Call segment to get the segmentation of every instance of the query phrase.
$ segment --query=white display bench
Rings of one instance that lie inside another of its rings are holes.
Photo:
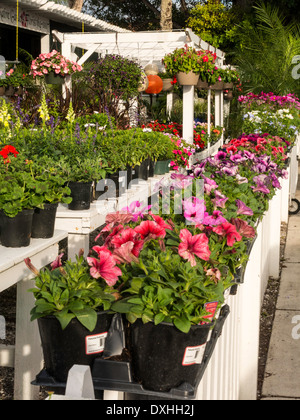
[[[24,258],[30,258],[33,265],[39,270],[43,267],[54,261],[58,254],[58,243],[67,237],[67,232],[56,230],[53,237],[49,239],[31,239],[31,243],[28,247],[16,248],[7,248],[0,245],[0,293],[16,284],[17,288],[16,315],[16,322],[15,345],[6,346],[0,344],[0,367],[14,367],[14,385],[15,383],[14,396],[14,400],[28,400],[37,399],[39,390],[30,384],[35,378],[36,374],[42,367],[43,359],[37,322],[30,322],[30,312],[34,304],[34,295],[27,290],[34,287],[33,274],[27,267],[24,262]],[[4,327],[5,319],[1,314],[1,307],[0,309],[2,327]]]
[[[146,180],[148,181],[140,180],[137,184],[133,183],[131,188],[127,190],[122,196],[114,198],[99,199],[91,203],[90,209],[86,210],[69,210],[67,205],[59,204],[57,212],[55,226],[56,229],[62,229],[68,232],[68,258],[74,260],[80,249],[84,250],[86,256],[90,249],[90,234],[95,230],[105,224],[107,214],[119,211],[128,206],[135,201],[139,201],[144,205],[148,205],[148,199],[155,190],[155,185],[164,178],[170,177],[171,173],[163,175],[157,175]]]

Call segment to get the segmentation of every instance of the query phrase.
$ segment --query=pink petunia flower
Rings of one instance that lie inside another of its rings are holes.
[[[116,266],[116,261],[111,252],[104,247],[92,247],[98,254],[98,258],[87,257],[87,263],[91,266],[90,271],[91,276],[96,279],[103,278],[109,286],[113,287],[117,283],[118,279],[122,274],[122,272],[119,267]]]
[[[192,222],[197,224],[201,224],[203,221],[205,209],[205,204],[204,200],[201,200],[196,197],[192,197],[188,199],[183,201],[183,204],[184,216],[187,221]]]
[[[61,260],[64,254],[62,253],[63,254],[58,255],[56,259],[51,263],[52,270],[53,270],[57,268],[62,266],[62,262]]]
[[[211,253],[209,249],[208,243],[209,241],[206,235],[203,233],[193,236],[191,232],[186,229],[182,229],[180,232],[180,238],[182,242],[179,244],[178,251],[179,255],[183,258],[188,260],[191,264],[191,266],[196,266],[197,263],[195,257],[196,256],[208,262]]]
[[[144,243],[144,241],[140,239],[138,233],[133,230],[135,229],[129,228],[128,229],[124,229],[119,231],[111,240],[111,244],[116,248],[119,248],[124,244],[128,242],[132,243],[133,245],[131,252],[136,257],[138,257],[140,252],[143,247]]]

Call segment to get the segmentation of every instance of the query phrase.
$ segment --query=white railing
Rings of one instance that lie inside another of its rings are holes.
[[[290,178],[280,182],[282,187],[269,203],[269,208],[257,226],[257,236],[251,251],[244,275],[244,282],[238,286],[237,295],[229,295],[227,303],[230,308],[230,313],[226,320],[220,337],[197,391],[196,400],[257,400],[257,386],[259,351],[260,314],[264,293],[266,289],[269,277],[279,278],[280,272],[280,254],[281,222],[288,220],[288,204],[292,182],[291,173],[295,176],[295,158],[297,161],[297,154],[291,152],[291,161],[289,169]],[[123,394],[115,391],[104,391],[105,400],[123,399]]]

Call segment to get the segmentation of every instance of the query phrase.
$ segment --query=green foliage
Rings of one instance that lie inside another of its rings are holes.
[[[91,278],[88,265],[82,256],[76,256],[76,262],[67,261],[63,267],[59,267],[52,270],[46,268],[41,271],[35,279],[35,288],[28,290],[34,294],[35,299],[35,304],[31,312],[31,320],[51,315],[55,316],[61,325],[64,330],[73,318],[77,318],[80,323],[90,331],[94,331],[97,320],[97,311],[102,310],[108,310],[115,299],[111,292],[113,291],[95,279]]]
[[[291,92],[295,93],[299,93],[299,82],[293,78],[292,72],[294,65],[292,62],[293,57],[300,54],[300,33],[299,26],[293,23],[286,25],[284,23],[284,15],[279,10],[268,5],[262,5],[254,8],[255,12],[255,25],[248,22],[242,24],[239,29],[241,40],[240,45],[236,52],[234,61],[240,70],[243,85],[245,92],[261,93],[262,91],[267,92],[273,92],[278,95],[283,95]]]
[[[235,21],[235,17],[232,11],[219,1],[211,0],[204,1],[202,0],[190,11],[190,15],[187,21],[187,25],[199,36],[205,41],[217,48],[224,49],[228,49],[229,43],[234,40],[235,32],[234,25]]]
[[[208,314],[204,307],[207,302],[217,301],[220,307],[224,301],[224,286],[227,281],[215,283],[206,275],[202,263],[194,267],[184,262],[177,252],[173,250],[173,245],[179,246],[178,236],[169,232],[166,241],[167,248],[164,253],[157,242],[153,241],[146,243],[137,263],[133,263],[129,266],[123,267],[124,272],[122,277],[125,283],[124,298],[112,304],[112,310],[126,314],[128,321],[133,323],[139,318],[145,323],[152,321],[157,325],[162,322],[173,323],[180,331],[187,333],[192,325],[196,325],[203,321]]]

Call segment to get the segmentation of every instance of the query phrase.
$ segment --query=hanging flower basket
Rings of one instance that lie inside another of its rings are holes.
[[[200,89],[208,89],[208,82],[204,81],[203,81],[199,79],[198,83],[197,84],[197,88]]]
[[[45,80],[46,84],[50,84],[61,85],[64,83],[65,80],[66,79],[59,74],[56,74],[53,72],[48,73],[50,74],[45,75]]]
[[[173,90],[173,85],[172,83],[173,79],[171,78],[165,78],[167,79],[163,79],[163,89],[161,89],[165,92]]]
[[[199,74],[195,73],[191,71],[192,72],[187,73],[181,72],[177,73],[177,78],[179,85],[185,86],[189,85],[192,86],[196,86],[199,80]]]
[[[220,81],[219,81],[214,84],[208,87],[212,90],[219,91],[220,91],[224,89],[224,83]]]

